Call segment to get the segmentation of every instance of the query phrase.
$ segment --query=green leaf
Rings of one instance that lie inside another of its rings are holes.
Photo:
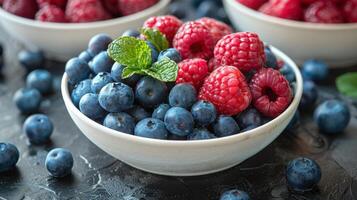
[[[149,46],[147,45],[145,41],[137,39],[137,38],[126,36],[122,37],[120,37],[115,40],[109,45],[108,49],[108,53],[111,58],[115,61],[130,68],[145,68],[151,65],[152,60],[151,55],[151,50]]]
[[[154,45],[159,52],[168,48],[169,48],[169,43],[166,37],[159,31],[155,29],[145,28],[143,28],[142,27],[141,32],[146,38],[149,41]]]
[[[123,79],[129,78],[131,76],[135,74],[143,74],[140,68],[133,68],[127,67],[123,69],[122,76]]]
[[[143,72],[152,77],[164,82],[171,82],[176,80],[178,71],[178,67],[177,63],[173,61],[166,57],[161,60],[157,62],[154,63],[151,67],[146,69],[142,69]]]
[[[336,79],[336,85],[339,92],[347,96],[354,97],[356,97],[357,99],[357,72],[352,72],[350,73],[346,73],[340,76]]]

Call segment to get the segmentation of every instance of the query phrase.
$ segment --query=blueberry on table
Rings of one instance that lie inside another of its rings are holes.
[[[91,91],[94,93],[99,93],[102,88],[109,83],[113,82],[113,78],[112,80],[110,73],[106,72],[100,72],[92,79],[91,86]]]
[[[103,124],[104,126],[114,130],[129,134],[134,134],[135,122],[134,118],[129,115],[129,114],[123,112],[120,112],[116,113],[109,113],[105,118],[103,122]]]
[[[21,113],[28,114],[34,113],[38,111],[40,107],[42,99],[42,95],[41,94],[37,89],[31,88],[22,88],[18,90],[17,90],[15,94],[14,95],[13,102],[14,100],[15,104],[20,111]]]
[[[114,63],[111,70],[111,76],[113,80],[117,82],[121,82],[128,85],[132,87],[135,87],[137,83],[141,78],[141,75],[135,74],[125,79],[122,78],[122,71],[126,67],[118,63]]]
[[[79,58],[86,62],[87,63],[89,63],[93,58],[93,57],[88,51],[84,51],[82,52],[78,55],[78,59]]]
[[[318,91],[316,86],[314,82],[308,80],[304,80],[303,85],[303,92],[299,106],[299,107],[305,109],[303,108],[308,108],[312,106],[314,106],[318,96]]]
[[[121,35],[124,36],[139,37],[140,36],[140,32],[138,30],[132,29],[128,29],[130,30],[127,30]]]
[[[177,63],[181,62],[182,59],[180,53],[174,48],[170,48],[160,52],[158,58],[159,61],[163,59],[165,57],[167,57],[172,60],[176,62]]]
[[[93,36],[90,40],[88,46],[88,52],[92,55],[94,56],[98,54],[103,51],[106,51],[108,47],[108,45],[112,42],[112,38],[108,35],[103,33]]]
[[[0,173],[3,172],[7,171],[15,167],[16,163],[18,162],[19,156],[19,152],[16,146],[12,144],[8,143],[0,143]]]
[[[201,100],[197,102],[192,106],[191,111],[193,117],[196,123],[200,125],[208,125],[215,121],[217,113],[216,110],[215,106],[211,103],[207,101]]]
[[[29,116],[25,121],[23,127],[24,132],[25,132],[29,140],[32,144],[43,144],[48,141],[53,131],[53,124],[52,122],[46,115],[42,114],[36,114]]]
[[[150,108],[154,107],[160,104],[166,100],[167,96],[167,88],[166,84],[160,81],[149,76],[144,76],[146,77],[141,78],[137,84],[135,91],[135,97],[136,99],[143,107]]]
[[[27,78],[26,79],[26,83],[27,87],[32,88],[34,88],[41,92],[43,94],[47,94],[51,92],[52,90],[53,77],[49,71],[42,69],[37,69],[28,74]]]
[[[147,41],[146,42],[149,47],[150,47],[151,51],[152,63],[156,62],[158,58],[159,54],[158,50],[156,48],[151,42]]]
[[[98,94],[88,93],[89,94],[85,94],[80,100],[79,105],[79,110],[85,115],[90,118],[94,120],[103,118],[106,114],[106,112],[100,105],[98,99]]]
[[[138,105],[134,106],[134,107],[127,110],[127,113],[132,116],[135,120],[137,122],[143,120],[143,119],[151,117],[151,114],[146,111],[145,109],[140,106],[136,106]]]
[[[257,127],[261,125],[263,120],[261,114],[254,108],[249,108],[245,110],[236,117],[236,122],[237,120],[238,124],[241,128],[245,128],[250,126],[254,126]]]
[[[73,85],[77,84],[78,83],[83,80],[88,79],[91,73],[91,71],[87,63],[81,59],[80,59],[76,57],[71,59],[66,63],[65,69],[66,75],[67,73],[69,83]]]
[[[223,137],[233,135],[239,133],[240,128],[239,127],[235,120],[232,117],[228,116],[220,115],[214,124],[213,126],[215,135],[219,137]]]
[[[323,133],[330,134],[335,134],[343,132],[343,131],[347,126],[351,118],[351,115],[348,107],[343,101],[337,100],[327,100],[319,105],[315,110],[314,113],[314,119],[317,124],[319,128]]]
[[[166,113],[164,119],[165,125],[168,131],[172,133],[173,134],[180,136],[186,136],[191,133],[192,133],[194,126],[194,120],[191,113],[185,109],[180,107],[171,107]]]
[[[91,93],[91,86],[92,80],[90,79],[86,79],[75,85],[75,86],[73,90],[72,89],[71,97],[73,104],[77,107],[79,106],[79,102],[82,97],[83,96],[88,93]]]
[[[103,51],[101,52],[93,58],[91,62],[89,62],[89,66],[92,71],[96,74],[100,73],[101,72],[110,72],[112,67],[114,63],[114,61],[109,56],[107,52],[105,51]]]
[[[202,128],[195,128],[192,133],[187,136],[187,139],[190,140],[199,140],[212,139],[217,137],[212,133],[207,130],[208,129]]]
[[[166,104],[162,104],[160,105],[156,108],[155,109],[152,114],[152,118],[154,118],[159,119],[163,121],[166,113],[170,108],[170,105]]]
[[[321,178],[321,170],[319,166],[315,161],[308,158],[306,158],[301,157],[293,160],[289,162],[289,163],[286,170],[286,177],[287,183],[289,187],[290,188],[296,191],[302,192],[311,190],[317,185]]]
[[[145,119],[144,119],[139,122],[138,123],[135,128],[134,134],[137,136],[149,138],[158,139],[167,139],[168,135],[168,132],[165,126],[165,123],[162,121],[158,119],[152,118],[147,118]]]
[[[265,53],[266,59],[266,63],[264,64],[268,67],[276,69],[278,66],[277,59],[276,57],[272,52],[269,47],[265,47],[264,51]]]
[[[53,177],[57,177],[58,178],[64,177],[70,174],[73,166],[73,162],[74,162],[72,154],[69,150],[62,148],[55,148],[48,153],[45,161],[45,165],[48,171]]]
[[[134,93],[132,89],[128,86],[124,84],[119,82],[114,82],[116,83],[110,83],[103,87],[100,92],[99,95],[99,102],[100,104],[106,111],[111,112],[119,112],[125,110],[126,110],[132,107],[134,102]]]
[[[18,55],[18,59],[21,65],[29,71],[31,71],[35,69],[42,68],[45,60],[43,53],[41,51],[37,51],[33,52],[25,50],[21,50]]]
[[[304,62],[302,69],[302,74],[304,78],[304,79],[308,80],[317,81],[321,81],[327,78],[328,74],[328,68],[327,64],[320,60],[316,60],[312,59]]]
[[[169,94],[169,102],[170,106],[175,107],[181,107],[187,109],[188,109],[196,102],[197,98],[197,94],[196,90],[191,84],[185,83],[182,83],[175,85],[171,90]]]
[[[245,192],[240,190],[234,189],[232,190],[230,190],[225,192],[221,195],[220,200],[250,200],[250,199],[249,195]]]

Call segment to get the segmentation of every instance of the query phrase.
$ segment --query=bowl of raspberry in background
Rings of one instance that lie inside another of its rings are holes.
[[[357,49],[357,0],[333,0],[329,1],[313,0],[224,0],[223,2],[227,13],[233,24],[239,31],[251,31],[259,33],[262,39],[266,42],[275,46],[293,58],[298,64],[302,64],[304,60],[312,59],[313,58],[323,60],[331,67],[338,67],[351,66],[357,63],[357,59],[356,55]]]
[[[156,15],[164,14],[171,0],[72,0],[4,0],[0,2],[0,24],[12,37],[21,42],[30,49],[36,50],[39,49],[46,53],[46,57],[60,61],[64,61],[71,57],[78,55],[83,49],[85,49],[89,39],[94,35],[104,32],[112,36],[121,35],[125,30],[132,29],[138,29],[148,17]]]

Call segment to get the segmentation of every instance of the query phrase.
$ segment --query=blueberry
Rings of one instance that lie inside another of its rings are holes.
[[[217,5],[214,1],[203,1],[198,7],[196,11],[196,18],[208,17],[215,18],[216,18],[217,10],[218,6]]]
[[[223,137],[232,135],[238,133],[240,129],[238,125],[234,119],[232,117],[220,115],[214,124],[213,126],[215,135],[219,137]]]
[[[92,55],[96,55],[103,51],[106,51],[108,47],[108,45],[112,42],[112,38],[109,35],[105,34],[101,33],[103,34],[98,34],[91,38],[88,45],[88,52]]]
[[[165,123],[162,121],[158,119],[152,118],[148,118],[141,120],[136,126],[134,131],[136,136],[147,137],[145,138],[163,139],[167,139],[168,135],[168,132],[165,126]]]
[[[167,57],[176,62],[177,63],[181,62],[182,59],[180,53],[174,48],[170,48],[168,49],[167,49],[163,51],[161,51],[158,57],[158,59],[159,61],[165,57]]]
[[[299,106],[299,107],[304,109],[309,107],[314,106],[318,96],[318,91],[316,85],[311,81],[305,80],[303,83],[303,92]]]
[[[304,78],[304,79],[308,80],[317,81],[321,81],[327,78],[328,74],[328,68],[327,64],[322,61],[318,60],[311,59],[304,62],[302,69],[302,74]]]
[[[170,106],[175,107],[180,107],[188,109],[196,102],[197,98],[197,93],[194,87],[190,84],[185,83],[181,83],[176,85],[171,89],[171,90],[169,94],[169,102]]]
[[[89,66],[94,73],[97,74],[101,72],[110,72],[113,64],[114,64],[114,61],[111,59],[106,51],[103,51],[94,57],[93,59],[89,64]]]
[[[152,63],[156,62],[158,58],[159,53],[155,46],[150,42],[148,41],[146,41],[147,44],[150,48],[151,49]]]
[[[70,174],[73,166],[73,157],[70,151],[66,149],[62,148],[55,148],[48,153],[46,157],[45,164],[46,167],[49,173],[54,177],[61,178],[59,177],[64,177]]]
[[[264,51],[265,53],[266,58],[266,62],[265,64],[267,67],[276,69],[278,66],[277,59],[276,57],[272,52],[269,47],[265,47]]]
[[[347,126],[350,120],[351,116],[348,106],[343,102],[338,100],[327,100],[321,104],[315,109],[314,114],[314,119],[318,126],[321,131],[328,134],[336,134],[342,132]]]
[[[262,117],[260,114],[257,110],[253,108],[249,108],[244,111],[236,117],[236,120],[241,128],[245,128],[253,125],[257,127],[261,125],[263,120],[262,121]]]
[[[136,38],[140,36],[140,32],[138,30],[132,29],[128,29],[130,30],[126,30],[122,35],[123,36],[128,36],[135,37]]]
[[[224,8],[222,7],[223,8],[218,8],[215,18],[216,19],[225,23],[229,25],[231,24],[231,23],[226,13]]]
[[[71,58],[66,64],[65,71],[68,77],[69,83],[73,84],[74,85],[78,83],[83,80],[87,79],[90,76],[91,72],[89,67],[87,63],[81,59],[77,58]]]
[[[141,78],[141,75],[139,75],[135,74],[125,79],[122,79],[122,71],[126,67],[118,63],[114,63],[111,70],[111,76],[113,80],[117,82],[121,82],[126,84],[132,87],[135,87],[137,83]]]
[[[167,130],[173,134],[180,136],[186,136],[191,133],[192,133],[194,125],[194,121],[191,113],[185,109],[180,107],[171,107],[166,113],[164,119],[165,125],[167,129]]]
[[[90,118],[94,120],[103,118],[106,114],[105,110],[100,106],[98,99],[98,95],[96,94],[89,93],[84,95],[83,95],[79,103],[79,110],[85,115]]]
[[[287,126],[286,129],[289,129],[287,130],[295,128],[298,123],[299,123],[300,119],[300,112],[297,110],[294,114],[293,118],[291,120]]]
[[[22,50],[18,55],[18,59],[21,65],[29,71],[31,71],[35,69],[42,68],[45,60],[43,53],[41,51],[37,51],[33,52],[25,50]]]
[[[122,83],[118,82],[116,83],[110,83],[103,87],[100,92],[99,95],[99,102],[102,107],[109,112],[119,112],[131,108],[134,102],[134,93],[132,89],[128,86]]]
[[[186,17],[187,15],[187,10],[185,3],[184,3],[181,1],[177,1],[172,3],[169,5],[170,14],[175,16],[180,19],[182,19]]]
[[[163,121],[166,113],[170,108],[171,107],[167,104],[162,104],[160,105],[154,110],[152,114],[152,118],[154,118],[159,119]]]
[[[135,92],[135,97],[136,99],[143,107],[150,108],[154,107],[162,103],[166,99],[167,95],[167,88],[166,84],[160,81],[149,76],[144,76],[146,77],[141,78],[139,82],[137,84]]]
[[[42,69],[37,69],[28,74],[27,78],[26,79],[26,83],[27,87],[32,88],[34,88],[41,92],[43,94],[47,94],[51,92],[52,90],[52,86],[53,78],[50,72],[46,70]]]
[[[92,79],[91,86],[91,91],[94,93],[99,93],[102,88],[109,83],[113,82],[113,80],[108,72],[100,72]]]
[[[207,101],[200,100],[193,105],[191,109],[191,112],[194,119],[197,124],[205,126],[215,121],[216,117],[216,111],[215,106],[211,103]]]
[[[222,6],[222,1],[220,0],[194,0],[190,1],[193,7],[194,6],[196,8],[203,2],[208,1],[212,1],[216,3],[218,7],[219,6]]]
[[[48,141],[53,131],[53,124],[52,122],[46,115],[42,114],[36,114],[29,116],[25,121],[23,127],[23,129],[27,136],[29,140],[32,144],[42,144]]]
[[[72,89],[71,97],[73,104],[77,107],[79,106],[79,102],[82,97],[83,96],[88,93],[91,93],[91,85],[92,81],[91,79],[87,79],[82,81],[76,85],[75,86],[73,90]]]
[[[21,112],[25,114],[29,114],[34,113],[38,111],[40,107],[42,99],[42,95],[41,94],[37,89],[31,88],[22,88],[15,92],[13,100],[14,101],[17,107]]]
[[[231,190],[225,192],[221,195],[220,200],[250,200],[250,198],[246,192],[235,189]]]
[[[285,63],[281,69],[280,70],[281,74],[283,74],[286,79],[287,79],[289,83],[291,83],[295,81],[295,74],[293,70],[289,65]]]
[[[80,59],[81,59],[87,63],[89,63],[93,58],[93,57],[88,51],[84,51],[80,53],[78,57]]]
[[[286,170],[286,175],[287,183],[291,189],[302,192],[312,190],[315,185],[317,185],[321,178],[321,170],[319,166],[315,161],[308,158],[304,158],[300,157],[293,160],[289,162],[289,163]]]
[[[253,125],[249,125],[251,126],[246,127],[240,131],[241,133],[252,130],[258,127],[259,126]]]
[[[12,144],[8,143],[0,143],[0,173],[6,171],[10,170],[10,169],[14,168],[19,158],[19,152],[16,146]]]
[[[121,112],[117,112],[119,113],[109,113],[105,118],[103,122],[103,124],[104,126],[109,128],[115,130],[125,133],[130,134],[134,134],[135,122],[134,118],[129,115],[129,114]]]
[[[210,132],[206,129],[202,128],[198,128],[194,129],[192,133],[188,135],[187,139],[190,140],[199,140],[212,139],[217,137],[214,134]]]
[[[148,118],[152,115],[149,113],[143,108],[139,106],[134,106],[134,107],[129,109],[128,111],[127,109],[127,113],[132,116],[135,120],[137,122],[142,120],[146,118]]]

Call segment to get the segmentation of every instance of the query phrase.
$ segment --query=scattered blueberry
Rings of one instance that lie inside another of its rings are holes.
[[[140,36],[140,32],[138,30],[132,29],[128,29],[130,30],[127,30],[121,35],[124,36],[139,37]]]
[[[314,106],[318,96],[318,91],[316,86],[314,83],[314,82],[308,80],[304,80],[303,85],[303,92],[299,106],[304,109],[309,107]]]
[[[91,91],[94,93],[99,93],[102,88],[109,83],[113,82],[113,78],[112,80],[110,73],[106,72],[100,72],[92,79],[91,86]]]
[[[79,102],[82,97],[83,96],[88,93],[91,93],[91,86],[92,80],[90,79],[86,79],[77,84],[72,91],[71,96],[72,101],[77,108],[79,106]]]
[[[110,83],[103,87],[100,92],[99,95],[99,102],[102,107],[109,112],[119,112],[131,108],[134,102],[134,93],[132,89],[128,86],[122,83],[118,82],[114,83]]]
[[[40,107],[42,99],[42,95],[41,94],[37,89],[31,88],[22,88],[17,91],[16,92],[13,99],[17,107],[21,112],[25,114],[29,114],[34,113],[38,111]]]
[[[42,68],[45,60],[43,53],[41,51],[37,51],[33,52],[25,50],[22,50],[18,55],[18,59],[21,65],[27,69],[29,71],[31,71],[35,69]]]
[[[179,63],[182,59],[180,53],[174,48],[170,48],[168,49],[167,49],[163,51],[161,51],[158,57],[158,59],[159,61],[165,57],[167,57],[176,62],[177,63]]]
[[[43,94],[47,94],[51,92],[52,90],[52,86],[53,78],[50,72],[46,70],[42,69],[37,69],[28,74],[26,81],[26,83],[27,87],[31,88],[35,88]]]
[[[66,64],[65,71],[68,77],[68,81],[73,85],[77,84],[78,83],[83,80],[87,79],[91,73],[90,69],[87,63],[81,59],[77,58],[71,58]]]
[[[165,126],[165,123],[162,121],[158,119],[152,118],[148,118],[141,120],[136,126],[134,131],[136,136],[147,137],[145,138],[163,139],[167,139],[168,135],[168,132]]]
[[[217,5],[214,1],[203,1],[198,7],[196,11],[196,18],[208,17],[215,18],[216,18],[217,10],[218,6]]]
[[[160,81],[149,76],[144,76],[146,77],[141,78],[137,84],[135,91],[135,97],[136,99],[143,107],[150,108],[154,107],[160,104],[166,99],[167,95],[167,88],[166,84]]]
[[[192,132],[194,127],[194,121],[191,113],[185,109],[180,107],[171,107],[166,113],[164,119],[165,125],[167,129],[167,130],[173,134],[180,136],[186,136]]]
[[[283,74],[286,79],[287,79],[289,83],[291,83],[295,81],[295,75],[293,70],[289,65],[285,63],[281,69],[280,70],[281,74]]]
[[[146,118],[149,118],[151,116],[150,113],[149,113],[143,108],[139,106],[134,106],[134,107],[129,109],[128,111],[127,109],[127,113],[132,116],[135,120],[137,122],[142,120]]]
[[[80,53],[78,57],[79,58],[86,62],[87,63],[89,63],[93,58],[91,54],[87,51],[84,51]]]
[[[146,42],[147,44],[150,48],[151,49],[152,63],[156,62],[158,58],[159,53],[156,48],[151,42],[147,41]]]
[[[89,66],[92,71],[96,74],[100,73],[101,72],[110,72],[112,67],[114,63],[115,62],[111,59],[106,51],[103,51],[96,55],[90,63],[89,61]]]
[[[141,76],[137,74],[135,74],[126,79],[122,79],[122,72],[124,68],[124,66],[118,63],[114,63],[111,70],[111,76],[115,82],[120,82],[124,83],[132,87],[135,87],[137,83],[141,78]]]
[[[42,114],[36,114],[29,116],[25,121],[23,127],[23,129],[27,136],[29,140],[32,144],[42,144],[48,141],[53,131],[53,124],[52,122],[46,115]]]
[[[98,94],[88,93],[84,95],[83,95],[79,103],[79,109],[83,114],[92,119],[99,119],[103,118],[106,114],[106,112],[100,105],[98,99]]]
[[[250,198],[246,192],[235,189],[231,190],[225,192],[221,195],[220,200],[250,200]]]
[[[266,62],[265,64],[267,67],[276,69],[278,66],[277,60],[276,56],[272,53],[269,47],[265,47],[264,51],[266,56]]]
[[[296,128],[296,126],[300,120],[300,112],[297,110],[294,115],[293,117],[287,126],[286,129],[290,130],[294,128],[295,126]]]
[[[160,105],[154,110],[152,114],[152,118],[160,119],[160,120],[164,121],[164,119],[166,112],[170,109],[170,105],[166,104],[162,104]]]
[[[16,164],[19,158],[19,152],[16,146],[12,144],[8,143],[0,143],[0,173],[3,172],[7,171],[15,167]]]
[[[215,135],[219,137],[223,137],[232,135],[238,133],[240,129],[238,125],[234,119],[232,117],[220,115],[214,124],[213,126]]]
[[[260,113],[254,108],[250,108],[243,111],[243,112],[236,117],[236,119],[238,123],[241,128],[245,128],[251,126],[259,127],[262,123],[262,117]]]
[[[177,2],[172,2],[169,6],[170,14],[174,15],[175,16],[180,19],[182,19],[186,17],[187,15],[187,8],[186,8],[184,3],[181,1],[175,1]]]
[[[169,102],[170,106],[175,107],[180,107],[188,109],[196,102],[197,98],[197,93],[194,87],[190,84],[185,83],[181,83],[176,85],[171,89],[171,90],[169,94]]]
[[[328,68],[327,64],[322,61],[311,59],[313,60],[308,60],[304,62],[302,69],[302,74],[304,78],[304,79],[308,80],[317,81],[321,81],[327,78],[328,74]]]
[[[192,133],[187,136],[187,139],[190,140],[199,140],[212,139],[217,137],[212,133],[207,130],[208,129],[201,128],[198,128],[194,129]]]
[[[103,124],[104,126],[109,128],[115,130],[125,133],[129,134],[133,134],[134,132],[135,125],[135,121],[133,117],[126,113],[120,112],[118,113],[109,113],[105,118],[103,122]]]
[[[98,34],[91,38],[88,45],[88,52],[92,55],[96,55],[103,51],[107,50],[108,46],[112,41],[112,39],[109,35],[105,34]]]
[[[70,151],[66,149],[62,148],[55,148],[48,153],[45,161],[45,165],[48,171],[53,177],[57,177],[58,178],[66,176],[70,174],[73,166],[73,157]]]
[[[191,109],[191,112],[194,119],[197,124],[205,126],[206,125],[210,124],[215,121],[217,113],[214,105],[211,103],[207,101],[200,100],[193,105]]]

